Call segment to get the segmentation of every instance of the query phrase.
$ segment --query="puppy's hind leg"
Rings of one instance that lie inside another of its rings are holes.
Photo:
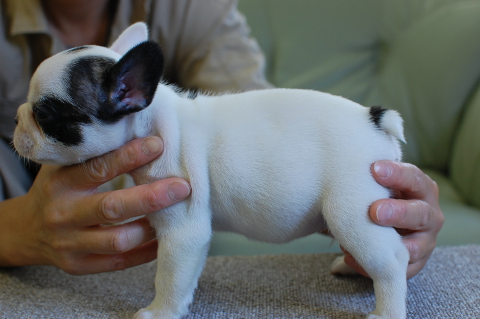
[[[376,308],[366,318],[402,319],[406,318],[406,293],[407,289],[406,274],[409,258],[409,254],[399,235],[393,228],[378,226],[371,221],[368,216],[368,208],[371,203],[372,194],[358,194],[345,204],[345,198],[330,195],[328,202],[324,206],[324,216],[331,232],[343,247],[347,249],[373,280],[376,299]],[[346,194],[342,192],[337,194]]]
[[[377,230],[365,230],[369,233],[363,243],[371,249],[367,253],[363,247],[351,247],[347,249],[370,276],[373,280],[376,299],[376,309],[366,317],[372,319],[376,318],[401,319],[406,318],[406,304],[407,282],[406,274],[409,258],[409,252],[401,240],[400,236],[393,228],[389,228],[373,225]]]

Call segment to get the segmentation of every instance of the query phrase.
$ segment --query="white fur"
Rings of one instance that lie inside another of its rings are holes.
[[[111,45],[110,49],[123,56],[126,53],[133,47],[138,44],[144,41],[148,40],[148,31],[147,26],[143,23],[136,23],[128,28],[128,36],[121,36]]]
[[[409,255],[398,233],[392,228],[375,225],[368,217],[369,206],[376,200],[389,197],[389,191],[375,182],[370,172],[370,165],[377,160],[400,160],[401,152],[397,139],[403,140],[402,121],[397,112],[387,111],[380,124],[382,129],[376,128],[369,118],[368,109],[346,99],[321,92],[286,89],[275,89],[217,96],[200,96],[193,100],[179,96],[172,87],[160,84],[152,104],[143,111],[125,117],[112,127],[96,124],[83,128],[86,144],[71,151],[48,142],[31,119],[31,104],[23,104],[19,111],[20,123],[15,133],[15,144],[19,152],[39,161],[65,163],[74,159],[78,162],[111,150],[134,138],[155,135],[164,139],[164,153],[159,159],[131,173],[138,185],[172,176],[184,177],[191,183],[192,193],[189,199],[148,216],[156,230],[159,241],[157,274],[155,279],[156,296],[152,304],[135,315],[135,319],[156,318],[179,318],[186,314],[206,258],[212,230],[237,232],[252,239],[276,243],[284,243],[328,228],[341,245],[345,247],[372,277],[377,298],[376,308],[369,318],[406,318],[406,272]],[[46,81],[43,74],[33,84],[31,94],[38,95],[44,90],[37,82]],[[334,271],[349,272],[342,261],[337,261]],[[136,37],[127,31],[120,37]],[[121,43],[139,43],[120,39]]]

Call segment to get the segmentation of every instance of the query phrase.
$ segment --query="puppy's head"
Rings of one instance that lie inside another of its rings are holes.
[[[135,113],[147,107],[152,101],[163,71],[163,56],[159,45],[153,42],[148,42],[148,32],[144,23],[137,23],[124,31],[110,48],[95,46],[83,46],[64,51],[42,62],[35,72],[31,80],[27,101],[19,107],[16,120],[17,124],[14,135],[14,145],[19,154],[40,163],[67,165],[84,161],[88,159],[108,152],[121,146],[130,138],[127,118]]]

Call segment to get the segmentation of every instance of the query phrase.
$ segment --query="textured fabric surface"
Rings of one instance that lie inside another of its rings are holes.
[[[243,257],[213,257],[209,258],[187,318],[361,318],[374,307],[373,283],[364,277],[337,277],[329,274],[329,266],[336,254],[302,255],[251,256]],[[0,318],[59,318],[63,319],[78,318],[129,318],[140,308],[148,305],[154,295],[153,279],[155,270],[155,263],[145,265],[119,272],[76,277],[68,275],[52,267],[32,267],[0,270]],[[408,283],[408,318],[480,318],[480,245],[469,246],[441,247],[436,249],[425,269]]]

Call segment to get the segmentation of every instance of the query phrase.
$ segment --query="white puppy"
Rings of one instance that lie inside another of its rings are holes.
[[[341,97],[309,90],[275,89],[214,96],[199,95],[191,99],[160,81],[163,69],[163,58],[160,46],[149,41],[146,26],[139,22],[126,30],[110,48],[95,46],[78,47],[55,55],[42,63],[31,80],[28,102],[19,107],[13,144],[21,155],[41,163],[69,165],[82,162],[115,149],[135,138],[156,135],[164,139],[164,154],[157,160],[132,172],[136,184],[149,183],[166,177],[179,176],[190,181],[192,189],[191,198],[147,217],[158,235],[158,267],[155,280],[156,296],[151,305],[135,314],[135,318],[179,318],[186,314],[207,256],[212,230],[236,232],[252,239],[274,243],[284,243],[328,228],[341,245],[350,252],[373,279],[377,303],[369,318],[406,318],[406,273],[409,254],[395,229],[375,225],[368,217],[369,206],[376,200],[389,197],[389,191],[375,182],[370,172],[370,165],[377,160],[400,160],[401,152],[398,140],[404,140],[402,122],[397,112],[376,107],[366,108]],[[342,272],[346,265],[337,261],[334,271]]]

